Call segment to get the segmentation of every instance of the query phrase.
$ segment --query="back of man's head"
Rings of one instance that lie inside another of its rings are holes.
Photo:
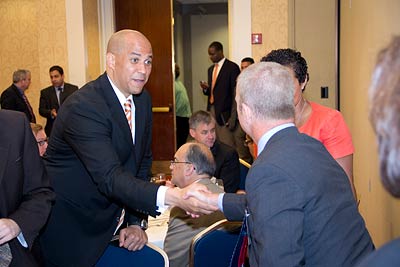
[[[294,118],[294,106],[293,102],[294,94],[294,84],[290,73],[285,67],[277,63],[269,62],[262,62],[253,64],[247,68],[239,75],[237,83],[238,107],[241,111],[241,105],[245,104],[252,110],[254,115],[257,119],[264,120],[270,119],[275,120],[282,120]]]

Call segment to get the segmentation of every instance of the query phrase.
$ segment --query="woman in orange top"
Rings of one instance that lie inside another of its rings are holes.
[[[261,61],[271,62],[275,62],[280,64],[286,66],[293,76],[295,85],[295,93],[294,97],[295,109],[295,124],[300,132],[307,134],[322,142],[322,143],[346,173],[348,177],[355,197],[356,197],[353,181],[353,157],[354,149],[350,132],[343,118],[342,114],[338,111],[318,104],[307,100],[302,94],[309,79],[308,68],[306,60],[301,55],[301,53],[292,49],[278,49],[271,52],[261,59]]]

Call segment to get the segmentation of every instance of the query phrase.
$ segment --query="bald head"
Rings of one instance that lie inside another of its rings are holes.
[[[132,94],[140,94],[150,75],[152,67],[152,61],[153,57],[151,44],[147,38],[140,32],[132,30],[122,30],[113,34],[108,42],[106,62],[106,71],[111,80],[118,89],[127,97]]]
[[[120,54],[128,45],[133,40],[139,41],[144,43],[151,47],[151,45],[149,41],[141,32],[133,30],[126,29],[117,32],[112,35],[109,40],[107,47],[107,53]]]

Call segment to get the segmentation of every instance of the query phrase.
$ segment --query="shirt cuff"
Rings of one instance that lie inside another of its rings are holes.
[[[218,206],[219,210],[223,213],[223,198],[225,193],[220,193],[218,197]]]
[[[28,245],[21,231],[20,233],[17,237],[18,240],[23,247],[28,248]]]
[[[157,197],[156,204],[158,207],[157,211],[161,213],[162,213],[170,207],[167,205],[165,205],[165,199],[166,193],[169,187],[165,186],[160,186],[157,192]]]

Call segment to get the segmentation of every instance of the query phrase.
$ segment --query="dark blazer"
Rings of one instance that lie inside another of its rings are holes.
[[[231,119],[232,110],[235,96],[236,80],[240,73],[240,69],[238,65],[231,61],[226,58],[222,67],[219,72],[215,85],[214,90],[214,104],[216,120],[219,125],[225,125],[225,123],[233,123],[236,121],[236,117]],[[202,91],[204,94],[208,96],[207,107],[208,112],[211,106],[210,105],[209,100],[211,92],[211,87],[210,87]],[[211,86],[212,82],[212,76],[214,65],[211,65],[208,70],[208,84]]]
[[[66,98],[70,96],[73,93],[78,90],[78,86],[67,83],[64,83],[63,91],[60,94],[60,104],[59,104],[54,86],[50,86],[46,88],[41,90],[40,95],[39,114],[47,119],[45,130],[47,136],[50,136],[51,132],[55,119],[51,115],[51,110],[54,109],[58,112],[60,105],[62,105]]]
[[[102,74],[98,79],[89,83],[73,94],[66,100],[60,109],[44,159],[49,175],[53,180],[56,193],[56,202],[40,242],[46,263],[62,266],[93,266],[101,256],[111,239],[116,228],[123,206],[127,212],[125,217],[127,223],[138,224],[139,218],[157,214],[156,197],[158,186],[149,182],[148,176],[152,162],[151,144],[152,126],[151,98],[145,89],[140,95],[133,96],[136,109],[135,144],[133,144],[130,129],[121,105],[106,75]]]
[[[37,266],[30,251],[34,241],[38,235],[40,230],[44,225],[49,215],[54,194],[52,190],[41,159],[39,155],[38,148],[28,121],[23,113],[5,110],[0,110],[0,123],[1,127],[0,134],[0,218],[8,218],[14,220],[19,226],[28,245],[28,248],[24,248],[16,238],[12,239],[9,243],[13,257],[12,266]]]
[[[400,266],[400,239],[396,239],[384,245],[380,248],[369,255],[356,266],[359,267],[377,267],[381,266],[388,267],[396,267]]]
[[[13,84],[8,88],[1,94],[0,101],[1,108],[11,110],[23,112],[27,117],[29,122],[36,122],[34,118],[32,116],[27,105],[24,100],[18,88]]]
[[[240,181],[240,166],[239,157],[237,151],[229,146],[223,143],[216,141],[211,149],[213,155],[216,163],[216,170],[213,176],[219,179],[223,180],[224,191],[228,193],[235,193],[239,189]]]
[[[243,210],[246,205],[246,199],[249,213],[248,221],[251,243],[249,247],[250,266],[353,266],[372,251],[374,247],[362,217],[359,213],[346,174],[320,142],[304,134],[300,134],[295,127],[289,127],[273,135],[250,169],[246,181],[246,196],[236,196],[232,194],[225,194],[223,202],[225,216],[231,220],[237,220],[243,218]]]

